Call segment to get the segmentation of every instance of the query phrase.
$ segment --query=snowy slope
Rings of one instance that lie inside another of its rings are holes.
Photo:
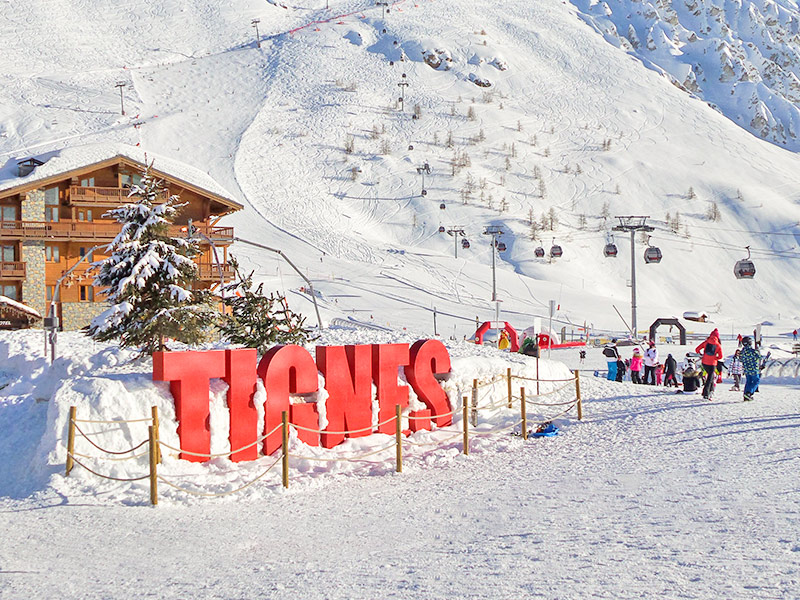
[[[747,329],[767,318],[781,334],[794,329],[797,263],[798,173],[794,154],[757,138],[610,43],[584,20],[596,7],[577,8],[554,0],[532,3],[513,0],[491,11],[482,3],[398,2],[383,19],[382,10],[366,0],[283,7],[277,3],[144,2],[123,4],[64,0],[54,7],[11,2],[0,6],[0,29],[9,43],[2,59],[4,78],[0,99],[0,157],[9,162],[78,143],[122,141],[189,164],[209,174],[248,209],[229,219],[242,237],[283,249],[315,283],[324,321],[351,317],[396,328],[432,329],[432,308],[437,307],[439,332],[460,337],[472,333],[475,318],[491,318],[491,250],[484,226],[502,225],[507,251],[498,255],[497,288],[504,318],[522,328],[556,299],[558,326],[587,323],[601,329],[624,329],[614,306],[629,320],[629,251],[627,237],[616,235],[619,259],[601,256],[615,221],[600,215],[649,214],[656,229],[651,240],[665,252],[661,265],[642,264],[643,241],[637,239],[640,330],[655,318],[695,310],[707,311],[726,331]],[[286,291],[299,311],[312,315],[309,297],[296,291],[304,283],[278,257],[240,244],[233,251],[271,287]],[[755,281],[736,281],[731,270],[750,244],[758,272]],[[438,227],[463,226],[472,247],[453,256],[453,240]],[[552,213],[559,223],[531,240],[530,214],[537,222]],[[534,247],[563,246],[564,258],[554,261],[533,258]],[[125,81],[126,117],[118,114],[117,81]],[[417,166],[431,165],[424,197]],[[398,108],[399,82],[407,82],[405,110]],[[254,44],[253,18],[260,19],[261,49]],[[716,204],[722,221],[710,221],[706,215]]]

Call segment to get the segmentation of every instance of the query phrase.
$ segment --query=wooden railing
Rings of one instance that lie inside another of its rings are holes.
[[[14,261],[2,261],[0,264],[0,278],[13,279],[24,279],[26,276],[26,265],[24,262]]]
[[[130,202],[129,198],[130,188],[102,187],[93,187],[71,186],[69,189],[68,204],[73,205],[108,206],[114,206]],[[167,190],[161,190],[156,198],[156,202],[164,202],[169,198],[169,194]]]
[[[0,221],[0,239],[30,239],[60,241],[81,241],[85,240],[102,242],[113,240],[120,231],[121,225],[117,223],[108,221],[70,221],[48,222],[26,221]],[[212,240],[215,244],[226,245],[233,243],[234,231],[232,227],[211,227],[204,223],[198,223],[193,226]],[[176,237],[186,236],[186,226],[173,225],[169,227],[169,234]],[[201,246],[208,245],[203,236],[199,236]]]
[[[220,282],[220,267],[213,263],[198,263],[198,269],[199,279],[203,281]],[[222,274],[222,278],[225,283],[233,281],[235,275],[232,267],[228,264],[221,264]]]

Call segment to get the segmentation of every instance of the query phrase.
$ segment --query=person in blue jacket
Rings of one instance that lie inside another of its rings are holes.
[[[749,336],[742,338],[742,347],[740,355],[744,373],[746,379],[743,396],[744,401],[751,401],[760,381],[760,369],[762,357],[758,350],[753,347],[753,340]]]

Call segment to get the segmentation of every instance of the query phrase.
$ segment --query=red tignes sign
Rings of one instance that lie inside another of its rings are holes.
[[[221,377],[228,385],[227,400],[230,416],[230,448],[237,449],[251,444],[264,432],[269,432],[281,423],[281,413],[288,410],[290,423],[311,429],[320,429],[316,402],[290,404],[290,394],[308,394],[318,391],[318,370],[325,377],[327,428],[320,434],[298,429],[298,439],[310,445],[331,448],[343,442],[346,437],[360,437],[372,434],[372,382],[377,390],[380,423],[394,417],[396,405],[409,407],[408,386],[398,384],[398,369],[402,366],[407,382],[428,409],[411,412],[410,430],[431,429],[431,418],[439,427],[452,423],[449,400],[435,377],[450,372],[450,358],[446,347],[438,340],[420,340],[413,344],[388,344],[333,346],[317,346],[316,361],[305,348],[295,345],[275,346],[258,361],[256,349],[238,349],[178,352],[158,352],[153,354],[153,381],[169,381],[174,400],[181,448],[189,452],[210,454],[210,427],[209,380]],[[254,399],[257,378],[262,379],[266,392],[264,423],[260,427]],[[272,453],[281,446],[281,433],[277,430],[265,439],[263,449],[265,456]],[[232,461],[249,461],[258,457],[256,444],[231,454]],[[392,421],[379,427],[377,432],[392,434],[396,425]],[[180,458],[201,463],[206,458],[183,453]]]

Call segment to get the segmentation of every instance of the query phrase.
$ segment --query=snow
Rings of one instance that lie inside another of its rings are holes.
[[[18,177],[17,173],[16,162],[30,157],[20,156],[8,161],[0,171],[0,191],[37,182],[41,180],[117,157],[125,157],[137,162],[143,166],[152,162],[155,170],[164,173],[195,186],[228,199],[232,199],[229,193],[217,183],[206,173],[195,167],[142,148],[120,143],[96,143],[72,146],[56,151],[34,156],[45,164],[36,167],[30,174],[24,177]]]
[[[407,446],[403,474],[393,474],[392,449],[366,463],[320,463],[295,459],[290,489],[283,492],[275,470],[236,496],[199,499],[160,485],[160,506],[148,508],[146,484],[101,482],[80,468],[63,478],[63,439],[68,405],[78,405],[80,417],[140,418],[159,406],[164,441],[177,443],[169,387],[151,382],[149,362],[75,334],[59,334],[59,359],[49,368],[42,353],[42,332],[0,333],[0,594],[12,598],[155,596],[159,597],[482,598],[535,597],[797,598],[800,594],[797,462],[797,360],[790,351],[797,327],[798,238],[796,65],[797,5],[793,0],[724,2],[508,1],[496,6],[470,0],[397,2],[384,19],[379,7],[355,0],[286,4],[259,1],[145,0],[136,3],[68,0],[55,3],[0,3],[0,147],[2,190],[26,180],[14,177],[17,159],[50,157],[30,178],[117,154],[118,143],[155,158],[157,167],[245,205],[220,224],[234,226],[237,237],[280,249],[312,282],[325,328],[316,344],[411,342],[437,333],[448,345],[455,368],[447,389],[456,399],[478,378],[530,367],[528,360],[466,343],[480,321],[495,320],[492,259],[501,319],[521,331],[537,321],[547,325],[550,300],[557,303],[551,330],[577,336],[585,324],[597,338],[623,337],[629,318],[630,246],[626,235],[615,235],[619,259],[602,258],[616,215],[648,215],[663,262],[644,266],[644,241],[636,237],[639,334],[657,318],[702,312],[708,323],[687,323],[689,346],[658,346],[678,358],[719,327],[725,354],[760,322],[773,359],[754,403],[720,385],[714,402],[592,376],[606,367],[598,347],[579,365],[577,350],[555,350],[540,362],[544,373],[559,374],[580,366],[585,418],[558,417],[559,436],[526,442],[501,433],[473,438],[470,457],[462,458],[459,438],[434,447]],[[231,249],[256,283],[286,295],[294,312],[313,314],[306,282],[278,255],[238,242]],[[180,462],[167,451],[162,474],[206,493],[234,490],[264,471],[270,458],[237,466],[222,457],[202,464]],[[223,384],[213,381],[211,404],[212,450],[227,451]],[[97,440],[121,451],[142,440],[147,431],[140,423],[115,427]],[[391,441],[377,434],[326,452],[292,443],[297,452],[359,454]],[[736,281],[731,269],[749,244],[758,272],[753,281]],[[558,216],[556,229],[530,240],[529,213]],[[515,412],[482,412],[481,428],[500,428],[515,421]],[[508,251],[493,255],[485,227],[502,226]],[[139,460],[101,465],[120,476],[142,473]],[[463,226],[471,248],[457,246],[438,226]],[[563,259],[535,259],[533,249],[561,244]],[[404,112],[396,104],[402,73],[408,82]],[[125,81],[126,116],[120,115],[118,81]],[[449,434],[420,432],[409,439],[420,443]],[[419,165],[431,164],[422,196]],[[261,18],[259,50],[249,23]],[[502,384],[481,401],[502,401]],[[706,217],[715,202],[723,220]]]
[[[39,319],[41,319],[41,315],[34,309],[30,307],[5,296],[0,295],[0,304],[2,304]]]
[[[599,349],[590,349],[581,382],[585,420],[577,422],[574,412],[558,419],[559,436],[525,442],[506,433],[472,437],[469,458],[461,455],[460,438],[432,447],[405,446],[403,474],[394,474],[393,448],[361,463],[322,463],[293,459],[289,490],[283,491],[276,471],[235,496],[197,499],[160,485],[160,506],[148,509],[146,484],[101,483],[77,466],[68,479],[63,476],[63,437],[67,406],[77,404],[79,418],[141,418],[153,403],[160,408],[162,438],[175,444],[174,414],[166,385],[150,381],[148,362],[132,361],[134,353],[86,341],[78,334],[62,334],[58,361],[50,370],[41,356],[40,335],[28,331],[1,334],[0,347],[3,393],[0,417],[0,509],[4,540],[0,548],[0,589],[7,598],[120,597],[136,585],[137,593],[165,598],[283,596],[343,598],[405,597],[409,598],[606,597],[796,597],[800,586],[796,460],[796,379],[781,379],[768,370],[755,402],[746,403],[724,383],[712,402],[662,389],[609,382],[590,374],[605,363]],[[233,490],[260,474],[273,459],[237,464],[218,458],[203,464],[180,462],[165,451],[161,474],[182,485],[207,492]],[[450,346],[455,370],[448,388],[468,389],[471,377],[502,373],[506,364],[516,370],[531,360],[459,342]],[[389,435],[352,440],[335,450],[310,449],[292,440],[292,452],[345,456],[392,443]],[[212,382],[212,451],[225,451],[224,384]],[[122,450],[145,435],[144,423],[112,426],[113,434],[93,437],[110,449]],[[479,431],[515,421],[516,411],[481,412]],[[91,464],[121,478],[145,469],[139,461]],[[347,343],[353,331],[337,328],[327,332],[324,343]],[[550,376],[567,373],[565,365],[542,358],[542,372]],[[572,366],[578,359],[577,349],[551,351],[554,357]],[[443,437],[443,433],[420,432],[407,439],[419,443]],[[358,333],[359,341],[386,341],[388,333]],[[480,402],[504,401],[505,384]],[[680,355],[687,348],[662,345],[662,351]],[[78,441],[76,450],[92,453]]]

